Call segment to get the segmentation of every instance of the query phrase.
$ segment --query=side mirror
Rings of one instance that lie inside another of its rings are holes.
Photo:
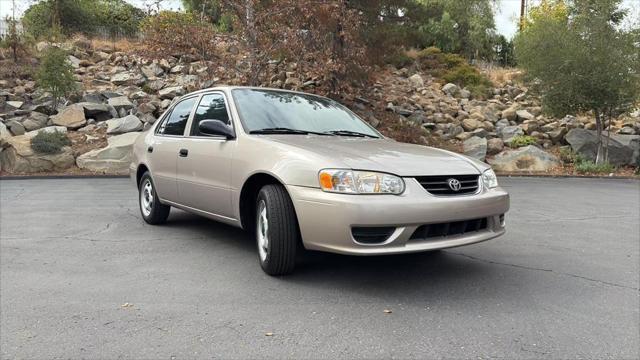
[[[235,136],[232,129],[228,125],[223,122],[219,120],[211,119],[206,120],[199,121],[198,129],[201,134],[207,136],[223,136],[228,139],[232,139],[236,137]]]

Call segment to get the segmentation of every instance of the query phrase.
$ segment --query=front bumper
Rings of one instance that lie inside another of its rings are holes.
[[[460,246],[489,240],[505,233],[504,223],[499,218],[509,210],[509,194],[501,188],[483,189],[478,194],[453,196],[435,196],[428,193],[415,179],[406,178],[406,191],[400,195],[349,195],[324,192],[317,188],[294,186],[287,187],[295,207],[304,245],[306,249],[357,255],[378,255],[425,251]],[[457,235],[424,239],[411,239],[412,234],[422,225],[473,219],[487,218],[487,227],[483,230]],[[362,244],[353,239],[351,227],[381,227],[383,226],[396,228],[387,240],[379,244]]]

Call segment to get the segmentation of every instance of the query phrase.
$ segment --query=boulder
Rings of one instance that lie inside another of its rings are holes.
[[[441,90],[445,93],[452,96],[458,92],[459,91],[459,87],[456,85],[452,83],[447,83],[447,84],[443,86]]]
[[[59,113],[51,118],[53,125],[64,126],[70,129],[77,129],[85,125],[86,125],[86,120],[83,106],[77,104],[73,104],[65,108]]]
[[[19,109],[23,106],[24,102],[22,101],[6,101],[6,105],[7,105],[11,108],[15,109]]]
[[[634,165],[637,160],[634,156],[638,142],[639,135],[612,135],[608,142],[608,162],[614,165]],[[595,161],[598,147],[596,131],[574,128],[566,134],[565,139],[571,146],[572,150],[588,160]],[[606,137],[603,136],[603,141],[606,141]]]
[[[504,142],[507,143],[513,138],[520,135],[524,135],[524,131],[518,126],[505,126],[505,127],[498,129],[498,132]]]
[[[499,138],[492,138],[487,141],[487,154],[490,155],[494,155],[501,152],[504,148],[504,142]]]
[[[132,109],[135,105],[125,96],[119,96],[115,97],[112,97],[108,99],[108,105],[111,105],[115,110],[119,112],[121,109],[128,110]]]
[[[547,132],[551,141],[555,144],[560,144],[562,143],[567,132],[566,128],[558,128],[558,129],[550,131]]]
[[[476,129],[480,127],[482,127],[483,123],[481,121],[477,120],[474,118],[467,118],[462,121],[462,127],[467,131],[471,131]]]
[[[63,147],[61,153],[51,154],[46,154],[36,153],[31,147],[31,139],[39,132],[50,128],[45,128],[7,139],[4,150],[0,154],[1,167],[3,171],[8,171],[14,173],[33,173],[49,171],[61,171],[74,165],[75,161],[71,147]],[[64,130],[66,133],[66,126]]]
[[[108,120],[106,122],[107,126],[107,134],[119,134],[131,132],[138,131],[142,129],[143,125],[139,118],[134,115],[128,115],[124,117]]]
[[[489,160],[494,170],[502,172],[544,172],[561,165],[560,160],[555,156],[533,145],[529,145],[521,148],[511,150],[507,150],[497,154],[494,158]]]
[[[132,157],[133,145],[140,133],[127,133],[120,135],[111,137],[107,139],[108,145],[104,148],[93,150],[81,155],[76,159],[76,163],[79,168],[86,169],[93,171],[116,174],[127,174]]]
[[[185,88],[182,86],[172,86],[174,87],[170,87],[164,88],[158,91],[158,96],[162,99],[172,99],[178,96],[183,96],[186,92]]]
[[[12,136],[12,135],[9,131],[4,123],[0,121],[0,148],[4,147],[4,145]]]
[[[502,111],[502,118],[506,119],[510,121],[515,121],[517,117],[517,110],[515,107],[511,107]]]
[[[479,160],[484,161],[487,153],[487,140],[488,139],[476,136],[474,136],[469,138],[463,142],[463,150],[465,155],[472,157]]]
[[[408,79],[411,84],[414,88],[420,88],[424,87],[424,81],[421,75],[419,74],[415,74],[408,78]]]
[[[163,68],[156,63],[153,63],[147,66],[143,66],[141,69],[142,73],[148,78],[152,78],[161,76],[164,72]]]
[[[529,112],[530,111],[524,110],[517,110],[516,113],[517,119],[520,121],[531,120],[535,118],[536,117]]]
[[[8,128],[14,136],[17,136],[25,134],[26,130],[24,126],[18,121],[14,120],[12,120],[6,123]]]

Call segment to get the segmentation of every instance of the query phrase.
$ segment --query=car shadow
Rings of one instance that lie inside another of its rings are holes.
[[[311,251],[304,251],[298,258],[295,272],[289,276],[270,277],[265,274],[265,278],[302,287],[324,288],[343,291],[360,292],[367,296],[385,296],[391,293],[401,293],[407,295],[418,293],[423,296],[425,290],[433,290],[437,292],[459,292],[464,293],[465,289],[476,287],[480,283],[492,283],[499,287],[500,279],[504,275],[500,268],[459,255],[460,250],[441,250],[443,251],[377,256],[353,256]],[[222,243],[233,251],[241,252],[240,257],[253,261],[257,255],[253,236],[244,230],[183,212],[174,212],[165,226],[178,229],[184,228],[199,235],[189,241],[203,241],[218,245]],[[256,261],[256,267],[250,271],[261,271]],[[230,269],[235,272],[239,269]]]

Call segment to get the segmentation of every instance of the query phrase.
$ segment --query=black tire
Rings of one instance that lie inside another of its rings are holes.
[[[294,207],[290,198],[285,188],[281,185],[265,185],[259,192],[256,203],[256,226],[255,231],[258,250],[258,259],[263,270],[268,274],[273,276],[290,274],[294,270],[296,257],[296,251],[297,247],[300,242],[300,235]],[[266,249],[261,245],[260,237],[263,230],[261,224],[262,208],[266,209],[267,224],[268,224],[266,231],[268,242]]]
[[[160,203],[160,201],[155,190],[155,186],[149,172],[145,172],[141,178],[139,185],[138,183],[139,191],[139,206],[142,217],[149,224],[156,225],[165,223],[170,213],[170,206]],[[149,191],[147,184],[151,185],[150,194],[150,199],[152,200],[149,207],[145,206],[145,195],[146,197],[145,191]]]

